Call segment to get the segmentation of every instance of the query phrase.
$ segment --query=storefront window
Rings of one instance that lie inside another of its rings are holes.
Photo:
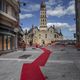
[[[0,34],[0,50],[2,50],[2,36]]]
[[[10,38],[12,37],[8,36],[8,51],[10,48]]]
[[[15,49],[15,37],[12,37],[11,39],[12,45],[12,49]]]
[[[4,36],[4,50],[8,49],[7,48],[7,43],[6,45],[7,41],[7,36]]]
[[[2,10],[2,1],[0,1],[0,10]]]

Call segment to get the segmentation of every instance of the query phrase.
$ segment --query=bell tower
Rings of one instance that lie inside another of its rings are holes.
[[[46,30],[47,29],[47,25],[46,14],[46,5],[44,0],[42,0],[40,7],[40,30]]]

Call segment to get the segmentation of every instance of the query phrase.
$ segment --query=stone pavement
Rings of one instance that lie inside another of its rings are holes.
[[[46,67],[41,67],[42,72],[43,72],[46,77],[46,80],[80,80],[80,51],[78,51],[74,48],[69,46],[64,47],[58,46],[55,47],[49,46],[47,47],[45,47],[51,50],[52,52],[52,53],[49,58],[46,65],[44,66]],[[10,56],[6,56],[11,54],[11,53],[6,55],[1,56],[0,57],[3,58],[5,56],[5,58],[4,60],[0,60],[0,80],[20,80],[21,71],[23,63],[29,63],[33,61],[34,60],[36,60],[33,58],[36,58],[41,54],[41,50],[40,49],[36,49],[39,51],[34,51],[36,50],[32,51],[30,49],[30,53],[33,54],[34,57],[31,58],[31,55],[29,58],[25,59],[18,60],[16,57],[16,54],[15,56],[15,60],[14,57],[12,59],[14,60],[9,59],[11,60],[8,59]],[[8,60],[6,60],[7,57]],[[18,53],[17,56],[19,53],[18,51]],[[27,52],[26,50],[25,52]],[[21,52],[20,53],[21,55]]]
[[[48,77],[47,80],[80,80],[80,51],[77,51],[77,49],[69,46],[64,47],[58,46],[54,47],[54,48],[50,46],[46,48],[50,49],[52,52],[51,56],[48,61],[48,62],[44,68],[42,68],[42,70],[46,77],[47,76]]]
[[[30,61],[34,61],[37,57],[41,55],[43,51],[41,49],[32,47],[30,47],[25,50],[27,51],[20,50],[16,51],[6,54],[4,54],[0,56],[0,60],[21,60],[26,61],[24,60]],[[23,56],[27,56],[23,58],[20,57]]]

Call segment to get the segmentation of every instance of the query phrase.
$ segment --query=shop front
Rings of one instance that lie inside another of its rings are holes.
[[[0,25],[0,27],[0,54],[6,52],[12,51],[16,49],[16,35],[13,30],[14,29],[6,28],[3,27],[2,29]]]

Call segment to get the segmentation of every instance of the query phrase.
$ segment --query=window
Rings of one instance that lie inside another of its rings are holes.
[[[6,9],[7,3],[3,1],[3,10],[6,14],[7,7]]]
[[[8,14],[11,15],[12,15],[12,8],[9,4],[8,6]]]
[[[5,1],[1,0],[0,3],[0,10],[3,10],[1,11],[6,12],[6,5]]]
[[[39,34],[39,40],[41,38],[41,34]]]
[[[54,36],[56,39],[56,34]]]
[[[15,37],[12,37],[11,35],[11,49],[15,49]]]
[[[45,34],[45,38],[47,38],[47,34]]]
[[[51,32],[52,34],[52,31]]]
[[[0,10],[2,10],[2,1],[0,1]]]
[[[0,50],[2,50],[2,36],[0,36]]]
[[[4,36],[4,50],[7,50],[7,43],[6,45],[7,41],[7,36]]]
[[[10,49],[10,38],[12,37],[8,36],[8,49]]]
[[[18,16],[16,11],[11,7],[12,12],[12,16],[17,19],[17,15]]]
[[[8,4],[6,4],[6,13],[8,13]]]

